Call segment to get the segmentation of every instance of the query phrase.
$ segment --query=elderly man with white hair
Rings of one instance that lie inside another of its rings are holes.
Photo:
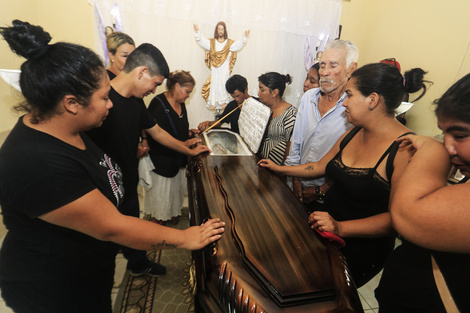
[[[328,43],[321,57],[319,73],[320,77],[320,87],[308,90],[303,96],[298,110],[289,153],[284,165],[298,165],[320,160],[333,146],[336,142],[352,125],[346,121],[345,109],[342,104],[346,97],[345,88],[349,78],[357,66],[359,51],[356,45],[349,41],[336,40]],[[313,179],[293,177],[292,181],[294,193],[305,205],[310,212],[314,210],[315,203],[322,200],[323,196],[329,188],[331,183],[325,178]]]

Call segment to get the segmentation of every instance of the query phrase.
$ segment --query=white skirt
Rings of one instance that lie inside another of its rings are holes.
[[[186,191],[186,177],[185,175],[186,169],[182,167],[178,172],[176,176],[170,178],[158,175],[151,171],[150,173],[152,180],[152,186],[147,190],[144,189],[144,212],[157,220],[167,221],[176,216],[180,216]]]

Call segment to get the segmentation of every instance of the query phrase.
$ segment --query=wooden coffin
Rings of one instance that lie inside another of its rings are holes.
[[[345,263],[335,244],[326,241],[311,230],[307,222],[307,214],[303,206],[295,197],[291,191],[277,175],[257,165],[257,160],[254,155],[230,156],[207,154],[189,159],[188,173],[189,205],[192,225],[198,225],[208,218],[217,217],[226,222],[225,233],[219,241],[192,254],[196,274],[196,307],[199,312],[363,312],[356,290],[349,279]]]

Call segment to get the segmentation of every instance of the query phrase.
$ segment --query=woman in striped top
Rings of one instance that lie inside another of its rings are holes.
[[[270,72],[259,76],[259,101],[270,108],[272,114],[266,135],[261,144],[260,153],[261,158],[269,159],[278,165],[282,165],[286,157],[286,154],[289,149],[290,142],[294,126],[297,109],[287,102],[282,99],[283,94],[287,84],[291,83],[292,79],[289,74],[284,75],[274,72]]]

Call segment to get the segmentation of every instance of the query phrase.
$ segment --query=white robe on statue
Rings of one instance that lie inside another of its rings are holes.
[[[211,81],[209,98],[206,106],[210,109],[223,109],[227,103],[231,101],[230,95],[226,91],[225,84],[229,77],[230,73],[229,65],[230,61],[230,54],[220,67],[212,67],[211,72]],[[198,31],[195,35],[196,42],[205,50],[210,50],[210,40],[208,39]],[[244,35],[241,41],[236,41],[231,45],[229,50],[232,52],[238,52],[246,45],[248,38]],[[221,43],[216,40],[216,51],[221,51],[227,43],[227,40]]]

